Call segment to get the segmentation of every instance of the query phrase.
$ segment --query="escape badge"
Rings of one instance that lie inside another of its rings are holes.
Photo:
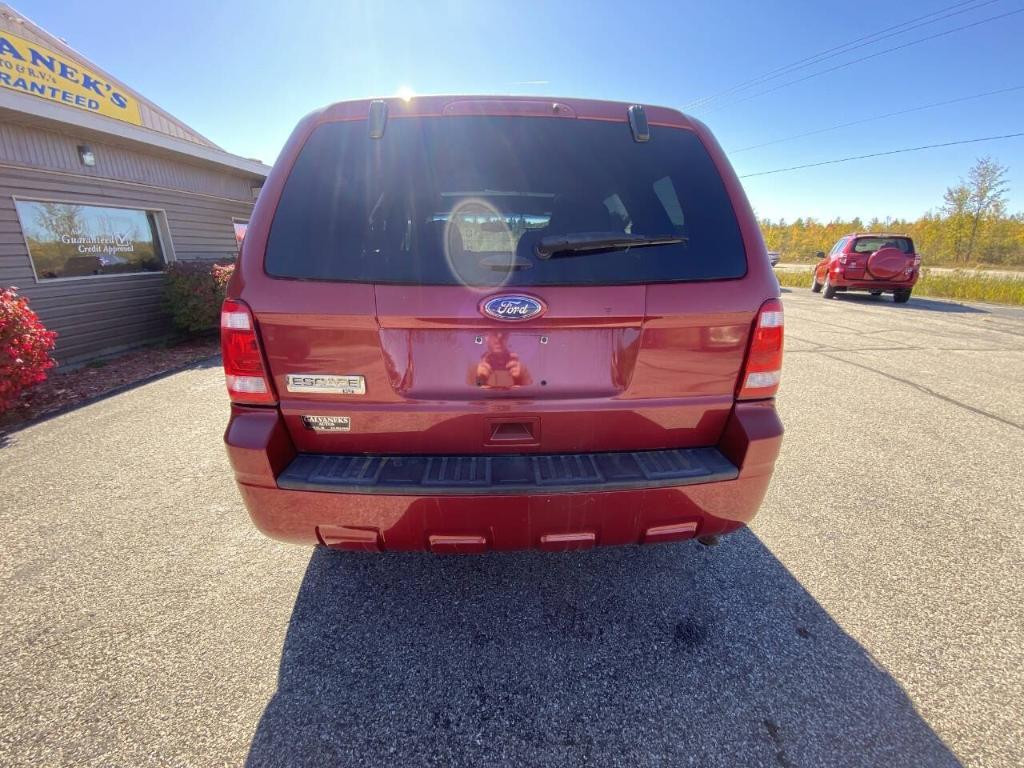
[[[287,374],[287,391],[293,393],[310,393],[333,394],[362,395],[366,393],[365,380],[362,375],[308,374]]]

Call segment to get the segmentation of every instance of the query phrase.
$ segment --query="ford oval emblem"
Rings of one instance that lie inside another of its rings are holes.
[[[481,302],[480,311],[486,316],[497,320],[517,322],[529,320],[543,314],[546,310],[546,305],[539,299],[530,296],[517,294],[503,294],[488,298]]]

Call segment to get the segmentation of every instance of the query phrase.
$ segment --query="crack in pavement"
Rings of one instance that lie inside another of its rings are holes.
[[[907,352],[914,351],[982,353],[995,353],[1002,354],[1020,351],[1015,349],[999,348],[984,349],[961,347],[933,347],[911,346],[876,347],[841,347],[818,345],[805,339],[798,339],[793,336],[795,340],[814,345],[814,349],[785,349],[785,355],[800,354],[838,352],[858,353],[884,351],[894,351]]]
[[[831,359],[849,364],[867,371],[872,372],[897,382],[902,383],[946,402],[974,413],[991,419],[1024,432],[1024,426],[1006,418],[960,401],[956,399],[938,392],[918,383],[893,375],[867,365],[833,355],[823,351],[822,355]]]

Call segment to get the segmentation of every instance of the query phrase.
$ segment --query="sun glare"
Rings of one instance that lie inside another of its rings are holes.
[[[402,85],[404,86],[399,87],[396,93],[398,97],[406,101],[410,101],[415,95],[415,93],[411,87],[406,85]]]

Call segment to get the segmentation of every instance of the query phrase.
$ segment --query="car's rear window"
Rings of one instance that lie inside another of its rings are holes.
[[[287,180],[272,223],[265,258],[265,271],[272,276],[303,279],[434,285],[591,285],[740,278],[746,271],[746,256],[733,208],[715,166],[698,138],[691,131],[654,126],[649,143],[636,143],[625,123],[549,118],[471,116],[391,119],[382,139],[370,139],[365,121],[328,123],[317,128],[302,149]],[[546,236],[595,232],[679,238],[682,242],[537,258],[536,244]]]
[[[906,237],[892,237],[866,236],[868,237],[858,237],[853,246],[853,252],[858,253],[872,253],[884,247],[895,247],[904,253],[909,254],[914,253],[914,246],[912,240]]]

